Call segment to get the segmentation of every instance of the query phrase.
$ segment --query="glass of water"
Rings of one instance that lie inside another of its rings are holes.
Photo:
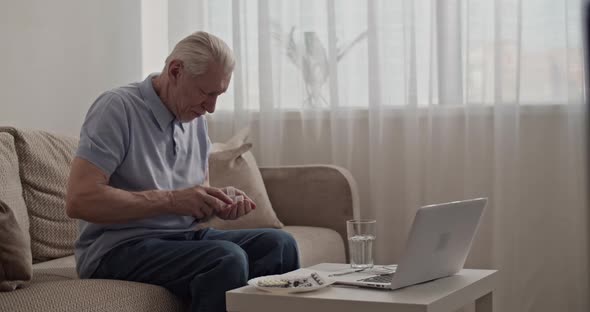
[[[357,269],[363,269],[372,268],[374,264],[373,255],[374,251],[373,246],[376,236],[376,220],[358,219],[360,220],[347,220],[347,232],[349,248],[350,263],[352,268]]]

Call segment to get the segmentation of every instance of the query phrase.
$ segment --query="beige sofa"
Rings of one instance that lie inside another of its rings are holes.
[[[77,221],[66,217],[63,204],[69,164],[77,143],[76,139],[57,136],[40,131],[9,128],[0,128],[0,152],[15,153],[8,158],[18,159],[18,174],[6,177],[6,172],[0,172],[0,200],[16,203],[14,209],[20,226],[29,234],[33,259],[33,279],[26,287],[10,292],[0,292],[0,311],[181,311],[185,308],[182,302],[162,287],[139,283],[111,280],[81,280],[76,276],[73,244],[77,234]],[[294,236],[299,246],[302,267],[324,262],[345,262],[345,220],[352,218],[353,211],[358,203],[354,181],[346,170],[332,166],[292,166],[273,168],[260,168],[269,197],[277,216],[286,225],[283,229]],[[25,204],[19,210],[18,203]]]

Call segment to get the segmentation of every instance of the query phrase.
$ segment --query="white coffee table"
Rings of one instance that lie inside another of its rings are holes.
[[[261,312],[265,311],[294,312],[332,312],[359,312],[452,312],[475,301],[477,312],[493,312],[493,292],[496,286],[497,270],[480,270],[464,269],[456,275],[409,287],[392,291],[340,286],[332,286],[313,292],[294,294],[277,294],[261,291],[251,286],[246,286],[226,293],[227,311],[232,312]],[[329,272],[340,271],[349,267],[347,264],[322,263],[307,269]]]

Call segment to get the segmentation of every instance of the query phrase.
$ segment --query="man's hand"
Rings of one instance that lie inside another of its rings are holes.
[[[225,193],[229,198],[234,197],[234,203],[223,207],[217,212],[217,216],[222,219],[227,220],[234,220],[239,218],[249,213],[256,208],[256,204],[242,191],[231,186],[224,188]]]
[[[234,204],[233,203],[232,199],[228,196],[219,188],[202,186],[197,186],[170,192],[171,200],[171,212],[178,215],[189,215],[199,219],[204,219],[223,210],[226,206]]]

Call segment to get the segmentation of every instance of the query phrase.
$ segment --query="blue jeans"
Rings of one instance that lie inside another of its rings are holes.
[[[299,268],[297,244],[291,235],[281,230],[271,229],[234,230],[223,231],[212,229],[203,230],[172,234],[164,237],[142,239],[126,243],[111,250],[103,257],[99,266],[92,278],[125,280],[153,284],[163,286],[186,302],[190,301],[190,311],[226,311],[225,302],[225,292],[246,285],[248,279],[260,276],[285,273]]]

